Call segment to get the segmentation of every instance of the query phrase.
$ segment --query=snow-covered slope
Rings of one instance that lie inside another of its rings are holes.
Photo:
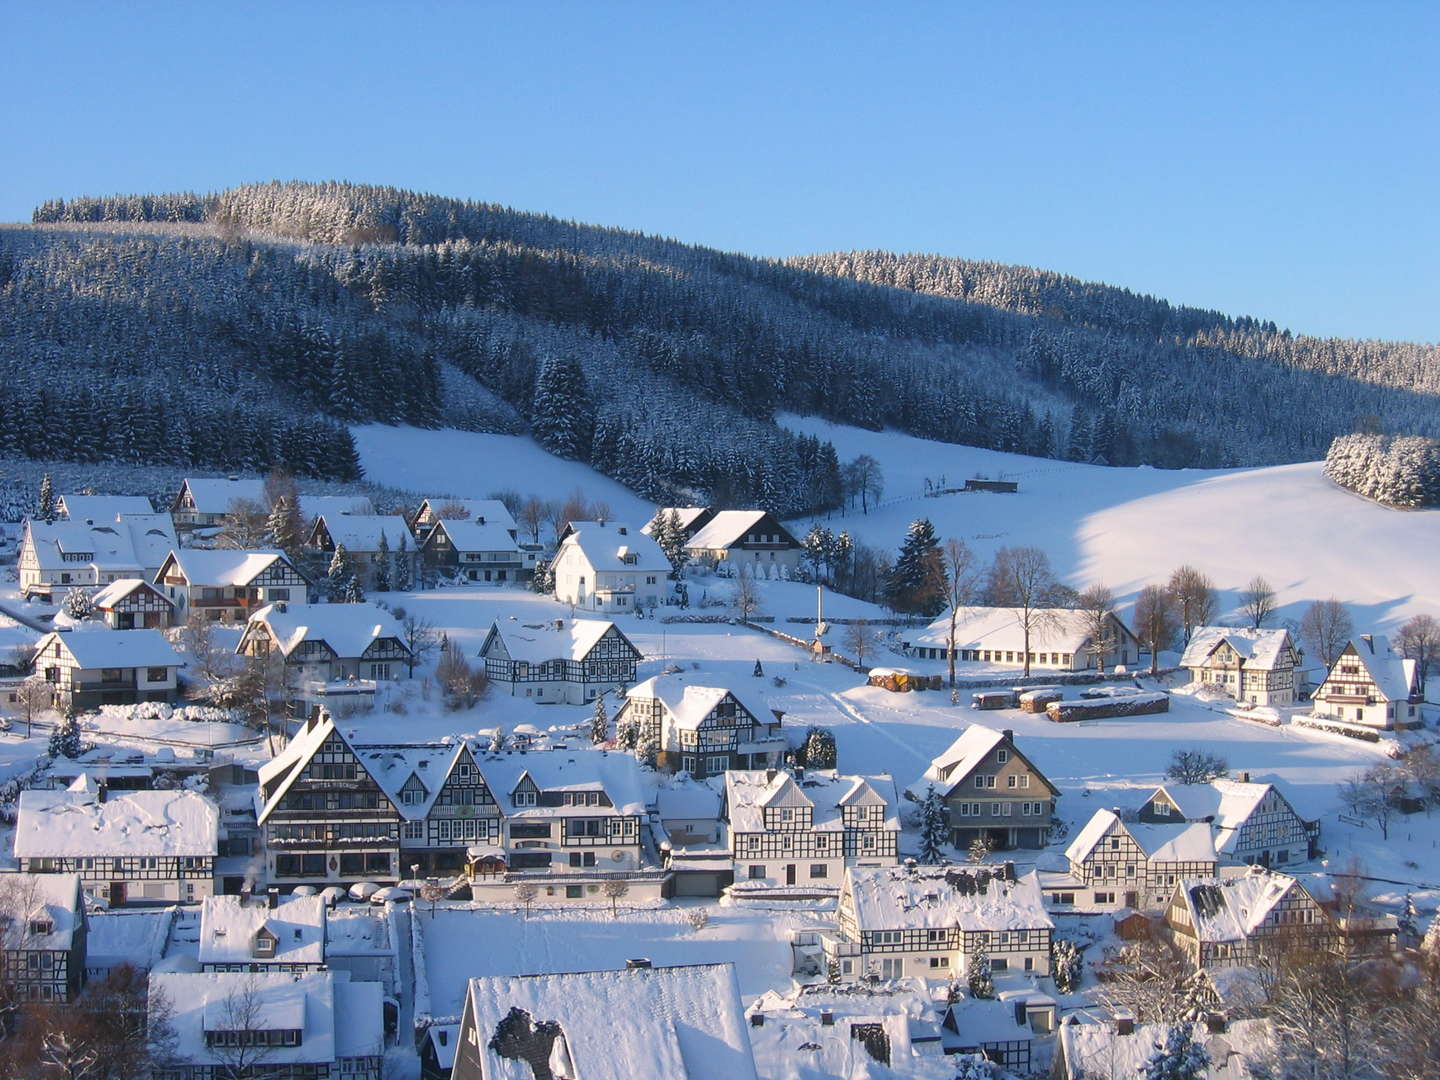
[[[591,502],[605,502],[614,519],[644,524],[654,515],[653,505],[582,463],[561,459],[545,451],[529,437],[479,433],[450,429],[430,430],[404,426],[366,425],[350,428],[368,480],[418,493],[451,495],[459,497],[485,497],[500,490],[512,490],[546,499],[563,499],[578,489]]]
[[[782,416],[783,426],[833,441],[842,461],[867,453],[878,460],[886,478],[882,505],[868,514],[835,515],[827,524],[876,546],[896,549],[910,520],[929,516],[941,537],[958,536],[988,559],[999,546],[1026,544],[1047,550],[1057,573],[1076,586],[1101,580],[1127,599],[1147,583],[1162,582],[1178,564],[1191,563],[1207,573],[1226,594],[1224,602],[1233,606],[1238,591],[1258,572],[1277,590],[1282,617],[1298,618],[1308,601],[1334,596],[1350,605],[1358,628],[1390,630],[1414,613],[1440,611],[1440,511],[1391,511],[1342,490],[1323,479],[1320,462],[1230,471],[1109,468],[1012,455],[842,426],[811,418]],[[959,488],[968,477],[1018,480],[1018,495],[970,494],[924,498],[925,480],[940,481]]]

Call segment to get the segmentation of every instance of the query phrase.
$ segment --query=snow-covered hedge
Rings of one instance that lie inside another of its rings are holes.
[[[1334,438],[1327,454],[1324,469],[1326,477],[1341,486],[1380,503],[1396,507],[1413,508],[1440,506],[1440,441],[1420,436],[1393,436],[1373,434],[1352,434]]]
[[[1341,735],[1361,741],[1380,742],[1380,732],[1376,729],[1364,727],[1333,719],[1297,716],[1292,718],[1291,723],[1296,726]]]
[[[1047,718],[1055,722],[1069,722],[1169,712],[1169,696],[1163,692],[1137,694],[1123,697],[1093,698],[1051,702],[1046,709]]]
[[[103,729],[109,724],[126,724],[141,720],[156,719],[203,723],[244,723],[243,717],[238,712],[202,705],[187,705],[175,706],[162,702],[146,702],[132,705],[100,705],[93,726]]]

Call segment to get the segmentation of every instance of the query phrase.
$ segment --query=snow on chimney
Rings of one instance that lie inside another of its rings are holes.
[[[1135,1019],[1131,1011],[1122,1009],[1114,1012],[1115,1033],[1121,1036],[1128,1036],[1134,1034]]]
[[[650,958],[646,957],[626,959],[626,970],[647,970],[652,968],[652,962]]]

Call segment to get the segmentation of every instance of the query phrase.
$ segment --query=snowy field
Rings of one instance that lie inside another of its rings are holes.
[[[1265,575],[1276,590],[1282,617],[1298,619],[1308,601],[1334,596],[1348,604],[1358,627],[1390,632],[1415,613],[1440,613],[1440,511],[1399,511],[1381,507],[1329,484],[1318,462],[1254,469],[1202,471],[1090,466],[939,443],[890,432],[874,432],[786,414],[779,419],[787,428],[833,441],[842,462],[866,453],[880,462],[886,484],[881,506],[870,513],[835,514],[825,523],[881,548],[897,548],[911,519],[929,517],[941,537],[961,537],[986,560],[1002,545],[1033,545],[1046,550],[1058,575],[1078,586],[1101,580],[1127,601],[1145,584],[1164,581],[1175,567],[1188,562],[1209,575],[1233,606],[1238,591],[1257,573]],[[943,476],[947,487],[959,487],[971,476],[1019,481],[1020,493],[924,496],[926,479],[936,482]]]

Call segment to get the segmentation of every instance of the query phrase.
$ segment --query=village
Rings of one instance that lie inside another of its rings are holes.
[[[1302,629],[1273,624],[1273,595],[1253,581],[1239,617],[1222,619],[1198,571],[1143,591],[1130,623],[1097,591],[1027,591],[1018,548],[984,573],[961,549],[913,526],[895,566],[948,567],[939,616],[904,614],[835,590],[836,533],[759,510],[667,506],[625,521],[575,495],[563,514],[496,498],[429,496],[382,512],[365,496],[305,493],[277,476],[185,479],[171,500],[41,489],[31,516],[15,527],[14,576],[0,595],[0,760],[13,857],[0,880],[9,997],[20,1007],[62,1007],[101,986],[127,985],[172,1037],[162,1077],[583,1077],[586,1059],[643,1047],[661,1076],[1085,1077],[1134,1075],[1161,1048],[1205,1047],[1215,1077],[1259,1076],[1276,1051],[1277,982],[1297,960],[1406,965],[1440,896],[1417,867],[1436,843],[1422,825],[1440,790],[1423,679],[1436,639],[1392,641],[1319,604]],[[978,479],[945,496],[1006,499],[1016,487]],[[1007,572],[1010,604],[985,602]]]

